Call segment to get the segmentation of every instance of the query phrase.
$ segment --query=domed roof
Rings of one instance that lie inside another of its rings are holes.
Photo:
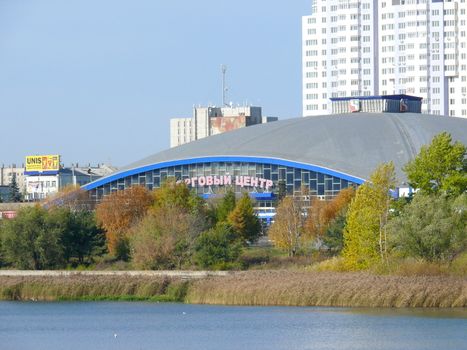
[[[379,163],[393,161],[396,167],[396,172],[399,182],[406,180],[401,168],[418,153],[422,145],[428,144],[435,135],[444,131],[449,132],[454,140],[467,144],[467,119],[461,118],[408,113],[401,114],[383,113],[355,113],[349,114],[329,115],[290,119],[238,129],[230,132],[209,137],[160,152],[129,165],[110,176],[113,180],[135,170],[159,163],[207,157],[254,157],[275,159],[319,167],[366,180]],[[96,181],[102,184],[108,181],[101,179]],[[84,186],[89,189],[97,186]]]

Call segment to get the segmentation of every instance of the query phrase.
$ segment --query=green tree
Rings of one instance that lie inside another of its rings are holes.
[[[237,235],[230,225],[223,223],[219,223],[216,227],[202,233],[197,239],[195,249],[196,251],[194,259],[197,265],[203,268],[225,269],[230,267],[233,263],[237,261],[242,250],[242,242],[240,242]]]
[[[76,259],[78,263],[83,263],[86,257],[89,262],[93,255],[101,254],[105,245],[105,238],[102,230],[96,226],[93,213],[85,212],[73,212],[65,208],[54,208],[48,211],[38,206],[20,210],[16,218],[4,222],[0,227],[0,237],[2,253],[6,262],[18,268],[27,269],[50,269],[61,268],[72,259]]]
[[[323,244],[327,247],[329,252],[333,255],[339,254],[342,250],[344,245],[344,235],[343,235],[345,227],[345,221],[346,219],[345,214],[339,214],[327,227],[325,232],[322,238]]]
[[[205,209],[205,203],[203,199],[194,192],[190,190],[186,184],[182,182],[176,182],[175,178],[168,178],[162,185],[162,186],[154,191],[154,203],[153,207],[158,208],[164,208],[175,207],[194,213],[204,213]]]
[[[444,193],[456,195],[463,193],[467,190],[467,169],[466,146],[459,142],[452,143],[452,138],[449,133],[443,132],[434,137],[430,144],[422,147],[418,155],[403,168],[406,173],[411,186],[427,194],[431,194]]]
[[[255,213],[253,208],[253,204],[248,194],[244,193],[243,195],[237,203],[234,210],[229,214],[228,218],[228,222],[233,228],[243,242],[248,243],[255,242],[258,238],[260,234],[261,230],[261,225],[259,220]]]
[[[4,223],[1,228],[2,246],[5,261],[17,268],[24,269],[44,269],[64,267],[63,247],[60,241],[61,231],[59,225],[47,218],[47,211],[37,206],[20,210],[17,217]]]
[[[449,261],[465,250],[467,246],[467,195],[464,194],[455,198],[444,196],[417,194],[411,203],[405,207],[400,216],[393,219],[388,225],[388,229],[391,234],[394,251],[406,256],[420,258],[430,261]]]
[[[217,207],[216,214],[217,223],[218,222],[223,222],[227,221],[227,219],[230,213],[235,209],[236,203],[236,199],[234,191],[232,189],[228,189],[226,193]]]
[[[278,200],[280,201],[287,195],[286,184],[284,180],[279,180],[278,183]]]
[[[388,221],[391,200],[390,191],[395,186],[395,171],[393,162],[381,164],[370,176],[370,180],[358,188],[355,197],[352,201],[348,210],[346,223],[346,227],[344,233],[344,248],[342,252],[346,266],[350,269],[364,269],[379,261],[385,261],[387,256],[387,238],[386,225]]]
[[[64,257],[67,263],[77,263],[77,264],[92,263],[93,257],[102,255],[106,251],[105,232],[102,228],[97,225],[94,213],[87,211],[71,211],[68,209],[61,209],[58,220],[64,220],[65,229],[62,234],[61,241],[64,247]]]
[[[10,202],[20,202],[22,198],[17,181],[16,177],[16,173],[13,173],[10,185],[9,186],[9,198]]]

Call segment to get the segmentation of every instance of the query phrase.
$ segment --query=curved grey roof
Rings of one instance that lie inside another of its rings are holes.
[[[405,178],[401,168],[418,153],[422,145],[428,144],[435,135],[443,131],[449,132],[453,138],[467,145],[467,119],[461,118],[408,113],[398,114],[353,113],[347,114],[318,116],[283,120],[266,124],[256,125],[209,137],[157,153],[127,166],[113,175],[157,163],[191,158],[233,156],[273,158],[312,165],[326,168],[366,180],[378,164],[392,160],[395,164],[398,180],[403,182]]]

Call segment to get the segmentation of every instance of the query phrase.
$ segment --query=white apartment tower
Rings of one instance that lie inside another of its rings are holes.
[[[303,17],[303,116],[330,113],[328,97],[372,95],[401,94],[415,95],[423,98],[422,111],[424,113],[467,117],[467,29],[466,0],[443,1],[437,0],[414,0],[352,1],[336,0],[332,1],[316,0],[312,2],[312,15]],[[338,77],[331,86],[321,76],[330,74]],[[340,51],[348,53],[346,57],[339,56]],[[358,69],[351,62],[360,62]],[[365,47],[366,43],[371,43],[371,48]],[[365,56],[369,52],[373,52],[371,57]],[[368,36],[368,29],[373,36]]]
[[[378,94],[378,69],[378,54],[377,47],[378,34],[376,21],[377,17],[377,1],[370,0],[354,1],[332,0],[313,0],[312,5],[312,15],[303,17],[302,21],[303,55],[303,116],[318,115],[331,113],[330,97],[365,96]]]

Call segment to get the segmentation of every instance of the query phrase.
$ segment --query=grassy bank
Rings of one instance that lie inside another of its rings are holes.
[[[225,276],[209,277],[187,281],[179,278],[156,276],[89,276],[85,274],[71,277],[33,277],[29,276],[15,277],[0,276],[0,298],[4,300],[129,300],[172,301],[202,304],[248,305],[331,306],[362,307],[467,307],[467,280],[463,278],[440,276],[392,276],[361,273],[311,272],[275,271],[247,271],[234,273]]]

